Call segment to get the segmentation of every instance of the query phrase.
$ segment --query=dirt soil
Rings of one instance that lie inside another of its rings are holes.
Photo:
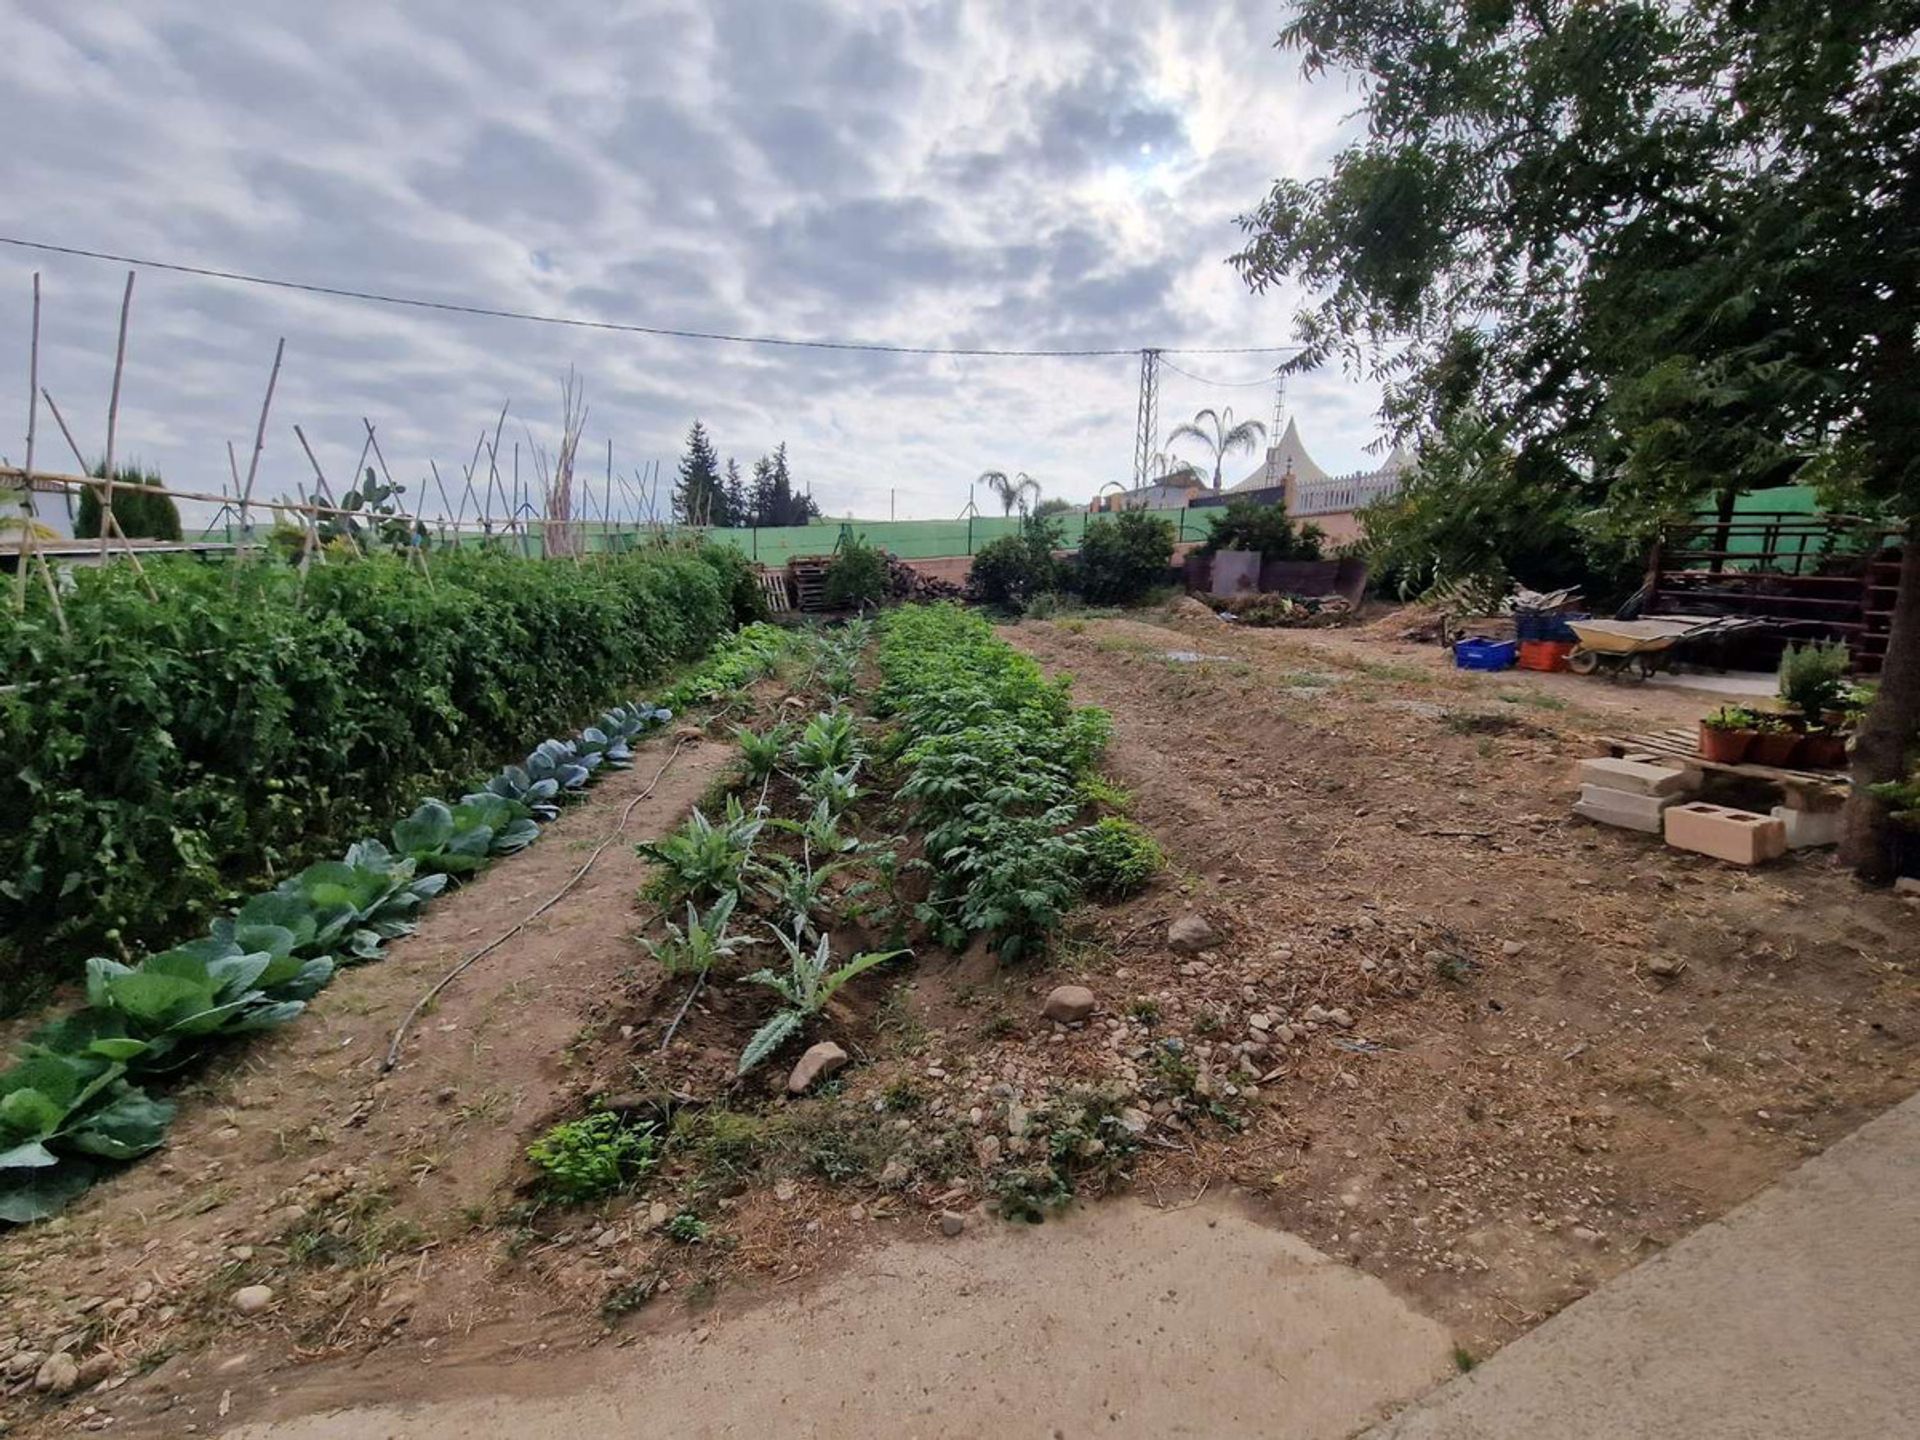
[[[1135,815],[1170,843],[1185,877],[1172,892],[1134,903],[1140,919],[1193,909],[1222,935],[1196,964],[1165,954],[1153,928],[1117,945],[1115,978],[1162,1001],[1162,1025],[1183,1030],[1207,1015],[1225,1038],[1244,1035],[1253,1006],[1297,1018],[1309,1002],[1347,1010],[1352,1026],[1312,1026],[1309,1043],[1286,1046],[1253,1126],[1209,1162],[1265,1198],[1274,1221],[1385,1280],[1482,1354],[1743,1198],[1920,1086],[1920,926],[1913,902],[1863,890],[1818,850],[1751,873],[1569,816],[1576,760],[1600,752],[1594,737],[1692,722],[1713,700],[1559,674],[1456,672],[1437,647],[1364,640],[1338,631],[1243,630],[1190,614],[1158,624],[1122,619],[1019,625],[1011,637],[1116,717],[1111,771],[1135,793]]]
[[[94,1191],[65,1217],[0,1242],[0,1377],[17,1428],[181,1435],[341,1405],[583,1383],[609,1346],[702,1356],[706,1385],[744,1355],[759,1313],[817,1315],[881,1254],[931,1277],[977,1244],[1016,1181],[1066,1133],[1073,1096],[1106,1095],[1139,1150],[1109,1167],[1076,1140],[1081,1199],[1123,1188],[1148,1207],[1218,1202],[1354,1264],[1476,1358],[1714,1216],[1920,1085],[1920,927],[1912,904],[1861,890],[1816,852],[1748,873],[1569,818],[1573,764],[1602,734],[1689,722],[1711,699],[1560,676],[1454,673],[1438,650],[1349,631],[1253,631],[1177,612],[1023,624],[1005,632],[1115,720],[1109,772],[1169,854],[1169,869],[1136,899],[1086,910],[1043,968],[935,950],[862,976],[825,1020],[856,1061],[822,1095],[787,1103],[776,1074],[731,1086],[732,1059],[765,1007],[748,986],[707,986],[664,1055],[657,1039],[688,996],[634,942],[651,918],[632,841],[663,834],[734,768],[738,749],[716,737],[658,736],[530,848],[429,909],[420,933],[333,984],[300,1022],[207,1074],[184,1101],[165,1152]],[[596,1097],[661,1108],[688,1137],[644,1193],[573,1212],[529,1205],[525,1144]],[[417,1024],[395,1072],[379,1071],[394,1026],[427,984],[558,890],[686,741],[578,890],[470,972]],[[990,1253],[1088,1296],[1070,1232],[1048,1225]],[[56,1349],[80,1358],[85,1385],[60,1405],[34,1392],[39,1356]],[[1088,985],[1099,1007],[1086,1025],[1042,1020],[1040,1000],[1064,981]],[[1115,1272],[1157,1264],[1152,1230],[1101,1250]],[[1199,948],[1172,949],[1168,925],[1193,915],[1212,931]],[[274,1287],[269,1309],[243,1318],[230,1297],[254,1282]],[[682,1214],[699,1217],[712,1237],[676,1246],[664,1232]],[[755,1123],[756,1160],[733,1162],[739,1115]],[[1254,1315],[1223,1288],[1206,1324]],[[962,1312],[984,1327],[1017,1319],[1018,1303]]]

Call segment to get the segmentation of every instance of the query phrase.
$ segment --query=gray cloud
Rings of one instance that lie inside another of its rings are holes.
[[[11,225],[32,237],[359,288],[684,328],[1016,347],[1258,346],[1289,339],[1288,296],[1249,296],[1222,262],[1240,243],[1232,223],[1279,173],[1309,174],[1337,139],[1349,97],[1334,84],[1309,91],[1269,46],[1278,18],[1262,0],[1011,0],[988,7],[929,0],[882,9],[850,0],[662,0],[636,9],[562,0],[535,9],[493,1],[417,0],[395,7],[317,7],[272,0],[213,16],[192,0],[132,6],[0,8],[0,41],[16,64],[0,100]],[[1134,359],[1001,361],[723,347],[409,311],[153,273],[138,280],[120,442],[188,486],[218,487],[229,440],[245,451],[276,339],[289,342],[261,490],[286,494],[310,478],[289,426],[300,421],[331,472],[346,474],[369,415],[396,470],[453,476],[504,399],[550,445],[560,374],[571,364],[585,377],[596,449],[611,434],[619,466],[672,459],[696,414],[743,463],[783,439],[829,512],[883,513],[892,490],[903,515],[953,514],[980,468],[1026,468],[1056,493],[1083,498],[1131,464]],[[122,271],[108,264],[0,251],[0,323],[21,376],[0,400],[23,412],[28,274],[40,269],[47,289],[45,376],[90,452],[100,447]],[[1336,471],[1368,463],[1373,391],[1329,374],[1292,382],[1290,396],[1321,462]],[[1205,403],[1270,416],[1270,394],[1167,378],[1165,423]],[[1220,356],[1180,362],[1211,381],[1244,381],[1272,360]]]

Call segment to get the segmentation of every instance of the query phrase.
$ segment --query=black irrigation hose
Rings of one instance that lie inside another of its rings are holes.
[[[676,744],[645,789],[629,801],[616,824],[566,883],[555,893],[508,930],[463,959],[418,999],[396,1029],[380,1072],[384,1074],[395,1068],[407,1030],[423,1010],[451,983],[474,964],[521,932],[531,922],[560,901],[578,885],[608,846],[622,834],[634,808],[653,793],[668,769],[690,740],[683,736]]]

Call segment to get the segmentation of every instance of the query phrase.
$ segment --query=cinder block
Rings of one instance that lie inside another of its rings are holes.
[[[1646,796],[1677,796],[1691,793],[1695,787],[1685,769],[1627,759],[1596,758],[1580,761],[1578,781],[1584,786],[1599,787]]]
[[[1667,844],[1743,865],[1752,865],[1783,856],[1787,847],[1785,825],[1778,818],[1701,802],[1671,805],[1663,816]]]
[[[1787,848],[1796,849],[1838,845],[1843,829],[1843,812],[1839,810],[1806,810],[1780,805],[1772,808],[1771,815],[1784,823]]]
[[[1573,807],[1574,813],[1597,822],[1657,835],[1662,834],[1664,810],[1678,802],[1679,797],[1639,794],[1592,784],[1582,785],[1580,798]]]

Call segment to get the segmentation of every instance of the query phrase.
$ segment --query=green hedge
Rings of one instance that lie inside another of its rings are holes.
[[[202,929],[223,902],[268,885],[409,809],[422,794],[452,789],[511,754],[529,734],[564,730],[673,663],[700,654],[757,601],[747,561],[726,546],[653,550],[577,565],[479,553],[435,555],[430,579],[390,556],[314,567],[304,581],[275,563],[213,568],[190,561],[148,562],[157,604],[126,566],[77,570],[64,603],[73,638],[64,640],[43,605],[0,624],[0,919],[1,985],[15,994],[104,946],[153,947]]]

